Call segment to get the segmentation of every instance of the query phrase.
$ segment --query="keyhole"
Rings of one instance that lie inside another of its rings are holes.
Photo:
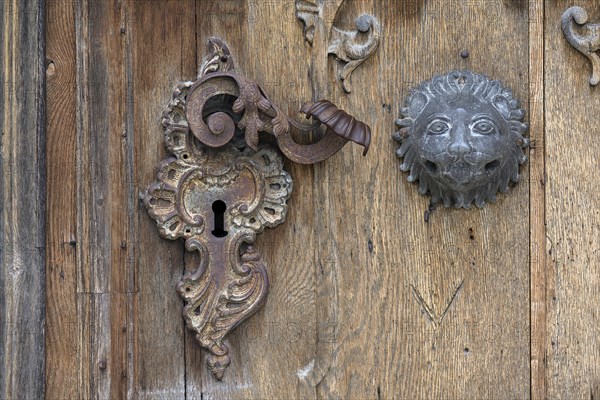
[[[212,205],[212,209],[214,213],[214,229],[212,232],[213,236],[221,238],[227,236],[228,232],[224,230],[224,214],[227,208],[225,202],[220,200],[216,200]]]

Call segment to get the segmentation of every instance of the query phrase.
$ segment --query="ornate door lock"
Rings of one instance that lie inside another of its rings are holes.
[[[562,17],[562,29],[565,36],[569,43],[588,58],[592,64],[592,74],[590,78],[590,85],[594,86],[600,83],[600,57],[597,52],[600,48],[600,24],[596,24],[588,23],[588,15],[585,9],[575,6],[566,10]],[[578,32],[582,31],[583,35]]]
[[[395,122],[401,129],[392,136],[402,144],[395,154],[404,159],[399,169],[409,172],[408,181],[412,182],[419,181],[419,194],[430,194],[432,204],[442,201],[445,207],[468,208],[474,202],[477,207],[483,207],[486,201],[495,201],[497,191],[508,192],[509,182],[517,183],[519,176],[519,166],[527,160],[523,150],[530,142],[523,136],[528,127],[523,122],[524,112],[510,91],[499,82],[469,71],[453,71],[443,76],[437,76],[413,89],[406,102],[406,106],[401,111],[403,117]]]
[[[195,82],[185,82],[178,85],[162,117],[166,147],[172,155],[160,163],[156,182],[148,187],[143,200],[151,217],[155,219],[161,236],[172,240],[184,238],[186,250],[199,252],[200,262],[195,272],[184,274],[176,289],[186,303],[183,313],[188,328],[193,331],[200,344],[211,353],[207,361],[210,370],[219,381],[230,362],[229,350],[224,340],[228,333],[257,310],[265,302],[269,285],[265,266],[253,245],[257,234],[267,227],[275,227],[284,221],[293,185],[291,176],[284,170],[282,157],[273,145],[268,144],[260,134],[269,134],[284,155],[296,162],[307,164],[319,162],[333,155],[350,140],[362,145],[366,154],[370,141],[370,128],[327,101],[309,102],[302,107],[302,112],[317,119],[317,124],[301,124],[287,117],[270,99],[258,84],[236,73],[230,51],[219,38],[209,38],[208,51]],[[306,145],[299,144],[291,137],[291,128],[309,133],[322,123],[328,128],[320,141]]]

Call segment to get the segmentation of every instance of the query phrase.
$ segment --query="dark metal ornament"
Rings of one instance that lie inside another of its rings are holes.
[[[370,142],[370,128],[326,100],[305,103],[301,111],[317,119],[317,124],[304,124],[287,117],[269,98],[257,83],[236,73],[229,49],[219,38],[209,38],[208,54],[200,68],[197,81],[179,83],[162,117],[166,149],[173,155],[160,162],[156,183],[148,187],[142,198],[150,216],[155,219],[161,236],[172,240],[184,238],[186,250],[199,252],[200,261],[195,271],[185,274],[176,288],[185,303],[183,314],[188,328],[194,332],[199,344],[210,352],[207,363],[214,376],[220,380],[230,362],[229,351],[225,339],[229,332],[259,309],[266,300],[269,284],[265,265],[252,245],[257,235],[267,227],[274,227],[284,222],[293,185],[291,177],[283,168],[283,159],[276,147],[262,141],[259,132],[272,135],[282,153],[292,160],[304,164],[319,162],[333,155],[350,140],[363,145],[366,153]],[[318,142],[306,145],[295,142],[291,134],[292,128],[301,132],[312,131],[323,123],[328,129]]]
[[[419,181],[419,193],[432,195],[432,203],[444,202],[444,207],[469,208],[473,202],[478,207],[483,207],[486,201],[495,201],[497,191],[507,192],[510,182],[517,183],[519,178],[519,165],[527,161],[523,149],[529,145],[529,140],[523,136],[528,126],[523,122],[524,112],[510,91],[499,82],[469,71],[453,71],[443,76],[437,76],[413,89],[402,111],[402,118],[395,123],[401,129],[392,136],[402,144],[395,154],[404,159],[399,169],[409,172],[408,180],[412,182]]]

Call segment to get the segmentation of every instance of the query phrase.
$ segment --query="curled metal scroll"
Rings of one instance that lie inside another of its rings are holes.
[[[346,31],[335,27],[332,28],[328,53],[336,56],[336,58],[346,63],[340,73],[339,77],[342,83],[345,92],[350,94],[351,90],[349,79],[354,70],[376,51],[379,45],[381,32],[381,26],[377,18],[367,14],[363,14],[355,20],[355,30]]]
[[[346,30],[333,26],[329,35],[327,55],[333,55],[339,60],[346,63],[339,75],[343,88],[346,93],[351,93],[350,78],[354,70],[371,56],[379,46],[382,29],[379,20],[374,16],[367,14],[363,14],[355,19],[355,29]],[[315,26],[322,18],[322,3],[317,4],[314,0],[296,0],[295,6],[296,10],[296,17],[304,23],[303,32],[306,41],[312,45],[314,40],[315,30]]]
[[[325,134],[318,142],[307,145],[297,143],[292,137],[292,129],[304,132],[310,132],[316,127],[312,124],[301,124],[291,119],[274,104],[263,89],[255,82],[240,75],[233,71],[207,73],[192,85],[187,98],[187,118],[191,130],[198,140],[209,147],[220,147],[231,141],[237,128],[244,130],[246,144],[256,151],[259,143],[259,132],[265,132],[274,135],[281,151],[294,162],[310,164],[322,161],[339,151],[348,140],[353,141],[365,147],[364,155],[368,151],[371,133],[369,126],[354,118],[328,101],[308,102],[300,109],[328,127]],[[227,98],[234,100],[229,107],[226,102]],[[225,44],[218,42],[220,50]]]
[[[270,143],[261,143],[260,132],[273,135],[280,150],[291,160],[304,164],[322,161],[334,154],[350,140],[363,145],[366,153],[370,142],[370,128],[326,100],[306,103],[302,108],[303,113],[318,120],[318,124],[304,124],[288,118],[269,98],[258,84],[236,73],[229,49],[219,38],[210,38],[208,44],[208,54],[200,67],[197,82],[183,82],[177,86],[162,118],[166,149],[172,154],[160,163],[156,182],[149,186],[142,198],[150,216],[156,220],[160,235],[171,240],[182,238],[188,251],[198,253],[200,260],[195,270],[185,274],[176,287],[185,302],[183,314],[188,328],[194,332],[197,342],[210,353],[206,362],[213,375],[220,380],[231,361],[225,338],[233,329],[259,309],[266,300],[269,286],[266,268],[253,244],[257,235],[267,227],[274,227],[284,222],[293,185],[291,177],[283,168],[283,157]],[[291,135],[292,128],[307,133],[322,123],[328,128],[320,141],[306,145],[297,143]]]
[[[597,52],[600,48],[600,24],[589,23],[588,15],[586,10],[580,7],[574,6],[566,10],[562,17],[562,30],[568,42],[576,49],[587,57],[592,62],[592,73],[589,81],[590,85],[594,86],[600,83],[600,57]]]

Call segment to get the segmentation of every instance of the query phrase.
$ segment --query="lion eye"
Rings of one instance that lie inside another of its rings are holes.
[[[477,121],[472,127],[472,131],[477,134],[484,135],[488,135],[492,134],[496,131],[494,123],[489,120],[485,119],[483,120]]]
[[[431,135],[440,135],[446,133],[450,128],[449,124],[443,121],[439,120],[436,120],[429,124],[429,125],[427,129],[427,133]]]

